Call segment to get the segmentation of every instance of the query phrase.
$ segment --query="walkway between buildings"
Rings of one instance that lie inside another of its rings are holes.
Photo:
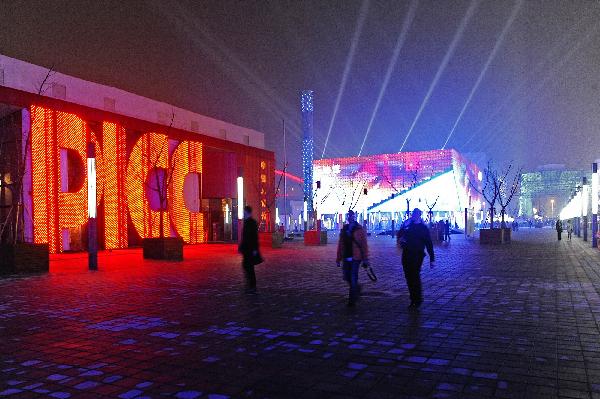
[[[140,398],[144,397],[211,398],[373,398],[440,397],[473,398],[502,397],[546,398],[557,397],[582,398],[600,397],[600,253],[579,240],[557,242],[551,229],[521,229],[509,246],[487,247],[454,235],[450,246],[437,246],[438,268],[424,271],[425,303],[419,313],[407,311],[408,297],[393,239],[389,237],[371,237],[372,262],[381,280],[369,283],[363,273],[364,295],[355,310],[345,308],[346,288],[334,263],[335,245],[307,248],[295,242],[280,250],[265,250],[266,262],[257,267],[260,295],[246,297],[242,292],[242,273],[233,246],[188,247],[184,263],[142,261],[139,249],[101,254],[99,273],[85,271],[85,255],[62,255],[53,257],[50,275],[0,280],[0,396],[23,397]]]

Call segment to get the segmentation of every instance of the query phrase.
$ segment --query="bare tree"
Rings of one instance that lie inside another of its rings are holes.
[[[150,182],[146,181],[143,182],[147,189],[155,192],[159,201],[159,237],[164,238],[165,211],[168,209],[168,189],[172,180],[174,172],[174,164],[171,162],[168,163],[166,168],[159,167],[161,159],[164,154],[169,152],[169,145],[168,134],[173,126],[175,115],[174,111],[172,109],[170,122],[166,132],[167,139],[163,141],[160,149],[154,158],[150,160],[150,162],[154,176],[154,185]],[[150,218],[151,224],[152,222],[152,218]]]
[[[396,193],[401,193],[401,191],[396,188],[389,177],[385,176],[384,177],[390,186],[395,192]]]
[[[489,205],[490,227],[492,230],[494,226],[495,206],[498,200],[499,195],[498,172],[492,168],[492,162],[489,160],[483,174],[483,188],[479,189],[471,180],[469,183],[473,189],[481,195]]]
[[[501,210],[501,226],[505,228],[505,220],[506,210],[515,195],[519,189],[521,181],[521,176],[522,168],[518,169],[511,178],[509,175],[513,167],[511,162],[505,169],[501,176],[494,180],[497,186],[498,200]]]
[[[6,191],[10,193],[10,204],[1,203],[0,208],[9,210],[2,213],[2,220],[0,220],[0,242],[11,245],[25,241],[24,216],[25,209],[24,204],[25,189],[23,180],[27,171],[27,164],[28,156],[31,145],[31,130],[29,126],[23,126],[15,120],[16,113],[11,116],[10,124],[5,130],[8,134],[0,136],[0,158],[1,162],[8,172],[0,175],[1,184],[5,187],[0,192],[4,203]],[[53,64],[37,87],[37,95],[44,95],[50,86],[49,82],[55,73]],[[18,112],[19,117],[22,112]]]
[[[438,195],[433,203],[433,204],[430,205],[426,199],[425,202],[425,203],[428,209],[428,211],[429,221],[431,222],[433,218],[433,210],[437,203],[439,199],[439,195]]]

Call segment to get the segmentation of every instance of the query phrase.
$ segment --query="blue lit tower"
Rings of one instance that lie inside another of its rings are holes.
[[[302,151],[302,163],[304,184],[303,189],[304,197],[307,202],[307,211],[310,215],[313,210],[313,154],[314,150],[313,131],[313,90],[302,90],[301,95],[302,131],[303,132]]]

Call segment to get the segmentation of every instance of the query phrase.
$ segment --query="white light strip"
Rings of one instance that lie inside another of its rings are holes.
[[[586,217],[588,216],[589,200],[589,186],[587,185],[583,185],[583,189],[582,194],[583,196],[581,204],[582,204],[582,216]]]
[[[243,219],[244,213],[243,214],[244,203],[243,182],[243,177],[238,177],[237,180],[237,188],[238,214],[238,218],[239,220]]]
[[[96,162],[95,158],[88,158],[87,161],[88,190],[88,218],[96,218],[96,213],[97,209],[96,202]]]
[[[597,172],[592,174],[592,198],[591,202],[592,206],[592,214],[598,214],[598,207],[599,185],[599,177]]]
[[[304,205],[303,212],[304,221],[307,221],[307,215],[308,217],[307,211],[308,207],[307,206],[307,201],[304,201]]]

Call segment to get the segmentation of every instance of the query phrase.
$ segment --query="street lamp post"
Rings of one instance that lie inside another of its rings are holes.
[[[591,189],[592,221],[592,247],[597,248],[598,244],[597,240],[598,226],[598,204],[599,186],[598,165],[596,162],[592,164],[592,180]]]
[[[553,199],[549,200],[551,201],[551,208],[552,218],[554,218],[554,206],[555,200]]]
[[[238,243],[242,242],[241,241],[243,224],[244,212],[244,185],[243,172],[242,168],[238,168],[237,187],[237,217],[238,221],[237,224],[238,228],[237,229]]]
[[[589,187],[587,183],[587,178],[583,176],[582,185],[582,206],[581,213],[582,211],[583,233],[583,240],[586,241],[588,240],[588,209],[589,205],[588,201],[589,193]]]
[[[96,214],[97,210],[96,195],[96,171],[95,148],[95,143],[88,143],[87,150],[87,165],[88,187],[88,266],[89,270],[98,270],[97,257],[97,231]]]

